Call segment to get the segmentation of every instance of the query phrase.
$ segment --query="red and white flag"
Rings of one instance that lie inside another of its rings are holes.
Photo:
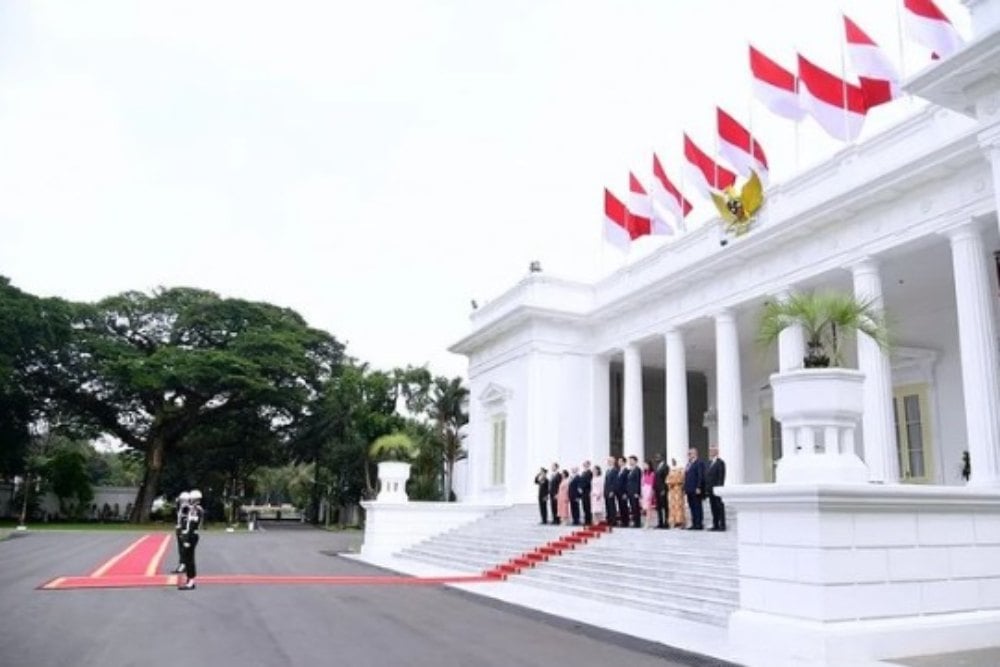
[[[964,41],[961,36],[944,13],[937,6],[932,0],[904,0],[903,22],[906,30],[912,39],[929,49],[938,57],[948,57],[962,48]]]
[[[772,112],[787,119],[798,121],[804,117],[806,112],[802,109],[798,98],[796,76],[791,72],[785,69],[750,45],[750,63],[754,96]]]
[[[632,216],[624,203],[612,194],[609,190],[605,189],[605,204],[604,239],[624,251],[628,251],[630,242],[640,236],[649,234],[650,226],[648,218],[644,223],[642,218]]]
[[[739,174],[745,177],[749,177],[751,171],[756,172],[766,184],[769,171],[766,157],[762,148],[747,129],[722,109],[717,107],[717,121],[719,140],[719,153],[734,166]]]
[[[651,199],[642,184],[634,174],[629,172],[629,196],[627,208],[628,216],[628,229],[631,234],[642,235],[650,233],[652,224],[653,212]]]
[[[847,53],[853,68],[859,79],[861,88],[864,93],[867,107],[870,108],[891,101],[899,96],[899,75],[895,67],[880,47],[854,22],[845,15],[844,20]]]
[[[831,136],[845,142],[853,141],[860,134],[867,110],[864,94],[860,87],[822,69],[799,55],[798,62],[800,86],[800,98],[803,108],[807,109],[822,128]]]
[[[678,229],[682,229],[684,219],[693,208],[692,204],[684,198],[679,190],[669,179],[655,152],[653,158],[653,179],[651,190],[654,202],[654,212],[652,230],[652,234],[673,234],[674,228],[669,221],[659,214],[658,208],[662,208],[673,216]]]
[[[605,240],[621,250],[628,252],[631,237],[628,231],[628,213],[624,204],[608,190],[605,188],[605,208],[603,232]]]
[[[713,191],[718,191],[733,185],[736,180],[736,174],[720,165],[699,148],[685,133],[684,138],[684,144],[685,170],[690,180],[706,198]]]

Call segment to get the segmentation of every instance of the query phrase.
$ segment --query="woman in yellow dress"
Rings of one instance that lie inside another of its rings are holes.
[[[686,524],[685,499],[683,491],[684,477],[685,473],[683,468],[677,465],[676,459],[671,459],[671,467],[666,479],[668,490],[668,503],[669,511],[667,520],[669,527],[676,528],[684,528]]]

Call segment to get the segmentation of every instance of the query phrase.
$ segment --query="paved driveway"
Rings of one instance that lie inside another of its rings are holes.
[[[105,667],[200,667],[312,665],[389,666],[481,666],[626,665],[630,667],[721,664],[714,661],[445,588],[401,585],[327,586],[301,585],[202,586],[197,591],[181,592],[168,588],[138,589],[39,591],[36,587],[58,576],[86,574],[136,540],[140,534],[112,532],[38,532],[0,541],[0,596],[6,616],[0,626],[0,663],[6,667],[61,665]],[[388,573],[334,555],[358,547],[361,535],[302,530],[274,529],[264,533],[205,533],[198,549],[199,570],[206,574],[282,574],[375,575]],[[177,562],[173,544],[163,565],[165,571]]]

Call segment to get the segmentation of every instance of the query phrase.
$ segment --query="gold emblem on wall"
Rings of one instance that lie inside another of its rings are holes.
[[[738,193],[732,185],[721,192],[711,192],[711,197],[722,219],[726,232],[739,236],[745,234],[749,229],[756,215],[764,203],[763,186],[759,177],[756,172],[751,172],[751,176]]]

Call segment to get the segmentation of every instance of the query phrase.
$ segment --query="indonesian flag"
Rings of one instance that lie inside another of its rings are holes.
[[[605,240],[627,253],[631,239],[628,229],[628,215],[625,205],[607,189],[605,189],[605,215],[603,232]]]
[[[685,169],[691,180],[706,197],[713,191],[718,191],[733,185],[736,180],[736,174],[717,163],[696,145],[685,133],[684,142]]]
[[[653,215],[652,202],[644,187],[634,174],[629,172],[629,196],[627,209],[628,217],[627,227],[632,238],[650,233]]]
[[[798,98],[796,77],[793,73],[785,69],[750,45],[750,63],[754,96],[772,112],[787,119],[798,121],[804,117],[806,112],[802,109]]]
[[[882,49],[855,23],[845,15],[844,20],[847,49],[847,54],[858,77],[866,100],[866,106],[870,108],[891,101],[899,96],[899,74]]]
[[[692,204],[682,196],[679,190],[668,178],[655,152],[653,158],[653,180],[651,191],[654,203],[654,212],[652,234],[673,234],[673,227],[659,213],[658,208],[664,209],[672,215],[677,223],[677,227],[682,228],[684,219],[693,208]]]
[[[823,129],[833,137],[846,142],[853,141],[860,134],[867,110],[864,94],[860,86],[855,85],[820,68],[800,55],[798,60],[800,87],[800,98],[803,108],[807,109]]]
[[[947,17],[932,0],[904,0],[903,22],[906,30],[912,39],[931,50],[935,56],[948,57],[962,48],[964,41]]]
[[[622,250],[628,252],[630,241],[649,233],[649,222],[647,218],[644,225],[641,219],[631,216],[624,203],[612,194],[609,190],[605,189],[605,206],[604,237],[608,242]]]
[[[763,182],[767,182],[768,172],[767,160],[762,148],[749,131],[731,116],[717,106],[717,119],[720,155],[730,162],[742,176],[749,177],[751,170],[759,175]]]

